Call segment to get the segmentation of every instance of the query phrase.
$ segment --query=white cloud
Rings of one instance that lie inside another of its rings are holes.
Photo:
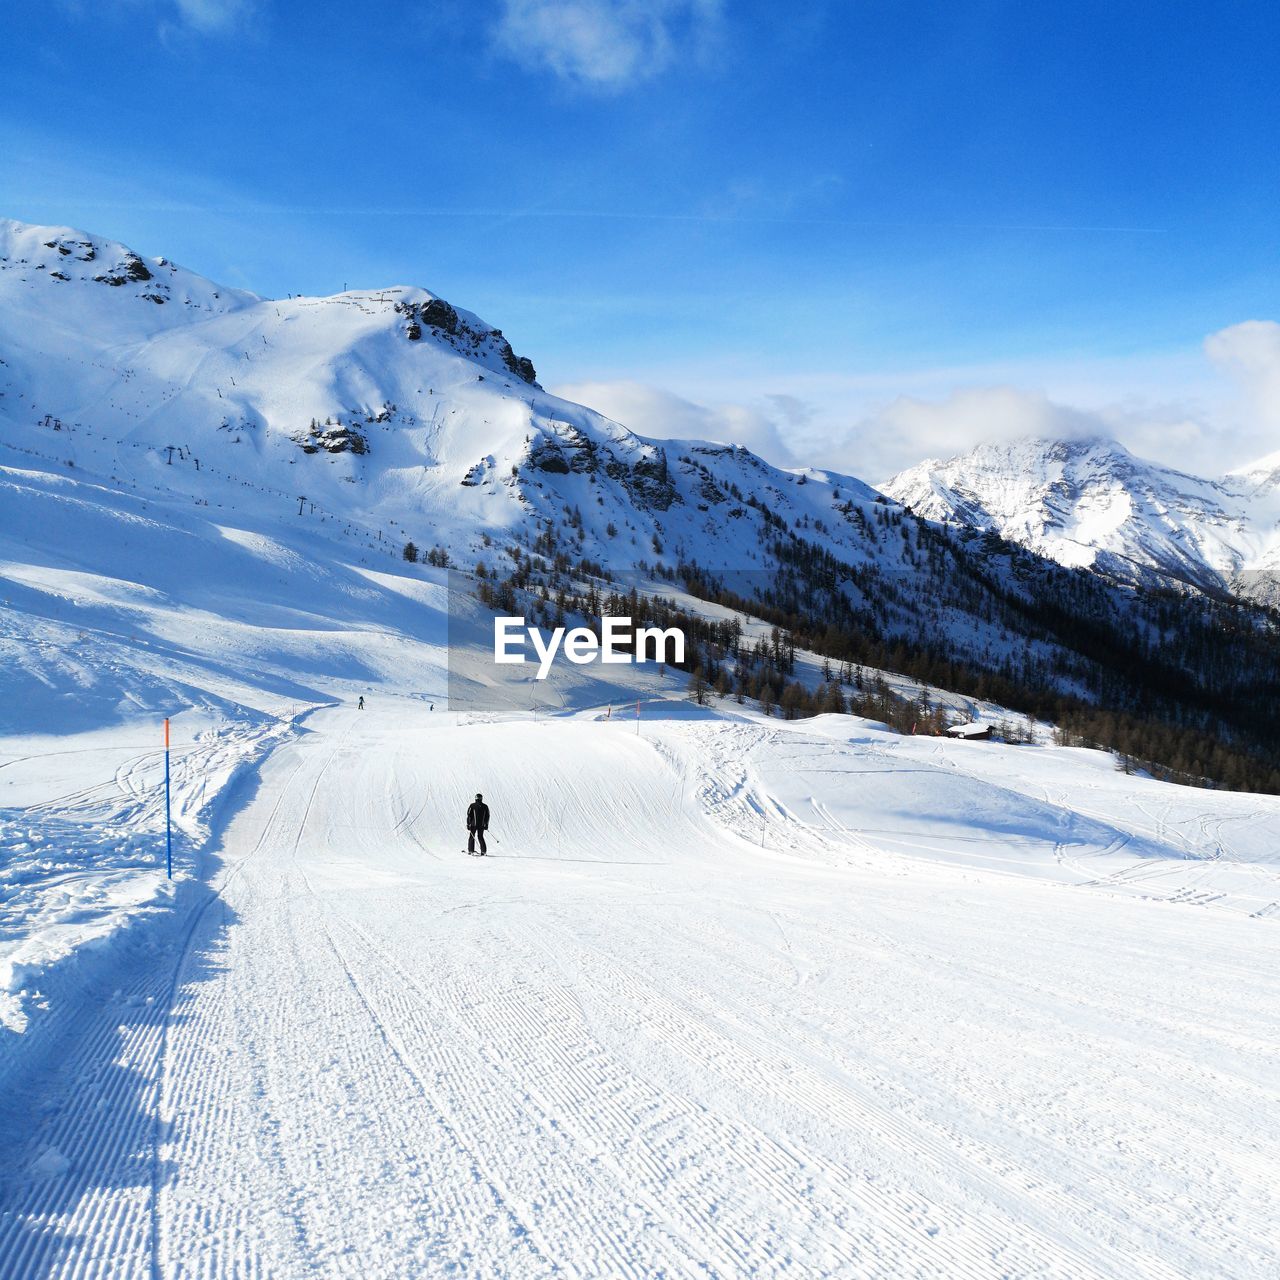
[[[173,0],[174,7],[184,25],[198,32],[209,34],[224,32],[239,25],[249,14],[253,6],[251,0]]]
[[[1070,404],[1063,397],[1012,384],[970,385],[932,395],[925,392],[869,400],[844,383],[827,388],[818,377],[808,389],[799,378],[785,394],[740,386],[742,399],[707,398],[705,404],[646,383],[620,381],[575,383],[555,388],[556,393],[595,408],[646,436],[700,438],[742,444],[776,464],[787,467],[805,465],[845,472],[875,484],[929,457],[946,459],[985,443],[1032,437],[1075,439],[1091,437],[1115,438],[1136,454],[1194,474],[1214,475],[1277,446],[1234,427],[1219,407],[1209,412],[1195,397],[1156,396],[1147,390],[1125,398],[1117,387],[1095,385],[1103,394],[1095,405]]]
[[[883,483],[898,471],[929,458],[945,459],[967,452],[982,443],[1001,443],[1023,438],[1078,439],[1095,438],[1114,439],[1137,455],[1194,474],[1214,476],[1225,471],[1228,457],[1238,457],[1242,442],[1221,419],[1207,413],[1194,399],[1156,398],[1144,395],[1105,399],[1090,406],[1068,404],[1037,389],[999,385],[962,387],[934,401],[905,395],[873,410],[831,442],[831,464],[875,483]],[[1228,439],[1233,448],[1224,451]]]
[[[223,35],[243,28],[255,15],[261,6],[261,0],[112,0],[111,6],[124,17],[152,10],[158,18],[160,35],[191,33],[202,35]],[[64,8],[82,18],[99,11],[80,0],[63,0]]]
[[[546,69],[570,83],[600,90],[622,90],[658,74],[681,56],[703,54],[715,37],[723,0],[505,0],[495,31],[497,45],[504,54],[531,69]]]
[[[1210,360],[1238,383],[1244,395],[1246,413],[1258,427],[1271,432],[1280,431],[1280,322],[1252,320],[1227,327],[1208,336],[1203,344]]]
[[[844,373],[771,369],[757,373],[742,362],[718,366],[709,361],[666,368],[650,381],[578,382],[556,390],[650,436],[712,439],[742,444],[780,466],[806,465],[845,472],[875,484],[929,457],[949,458],[982,444],[1032,436],[1059,438],[1115,438],[1137,455],[1195,475],[1217,476],[1280,450],[1280,323],[1253,321],[1225,328],[1196,346],[1110,357],[1045,359],[1032,362]]]
[[[796,460],[787,443],[784,430],[797,414],[804,416],[810,408],[794,396],[764,397],[767,403],[777,399],[787,403],[782,413],[770,413],[763,408],[735,402],[707,405],[698,404],[657,387],[633,381],[599,381],[567,384],[553,388],[554,394],[590,407],[644,436],[666,439],[698,439],[742,445],[777,465],[796,466]]]
[[[1154,404],[1141,399],[1094,409],[1060,403],[1040,392],[1009,385],[963,387],[934,400],[910,394],[857,410],[845,410],[840,400],[809,399],[793,393],[763,392],[749,401],[715,400],[702,404],[649,384],[622,380],[570,383],[553,388],[555,394],[592,407],[643,435],[659,438],[701,439],[742,445],[782,467],[810,466],[844,472],[875,484],[928,457],[947,459],[982,444],[1031,437],[1075,439],[1099,436],[1119,439],[1134,452],[1188,470],[1214,475],[1223,469],[1219,431],[1178,403]]]
[[[772,406],[777,416],[791,428],[802,429],[812,422],[816,411],[814,406],[794,395],[783,393],[767,393],[763,398]]]
[[[953,392],[942,401],[928,401],[908,396],[898,397],[862,426],[859,432],[902,442],[908,441],[919,456],[948,457],[967,451],[980,442],[1003,442],[1030,436],[1064,438],[1075,438],[1111,434],[1101,416],[1052,402],[1042,393],[1026,391],[1012,386],[968,387]]]

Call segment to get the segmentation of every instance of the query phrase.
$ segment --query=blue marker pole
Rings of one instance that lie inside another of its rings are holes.
[[[164,722],[165,748],[165,799],[166,821],[166,853],[167,877],[172,880],[172,842],[171,819],[170,774],[170,722],[167,717]]]

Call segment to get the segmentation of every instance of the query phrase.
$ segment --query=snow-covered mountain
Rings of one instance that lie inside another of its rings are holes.
[[[784,473],[733,447],[646,440],[600,415],[544,392],[528,359],[516,355],[500,330],[420,288],[402,287],[273,300],[219,287],[162,259],[146,259],[119,244],[73,230],[0,222],[0,408],[10,441],[97,467],[109,461],[116,481],[132,486],[158,482],[202,500],[227,502],[227,484],[280,492],[281,515],[304,495],[314,512],[441,542],[461,557],[480,545],[477,530],[528,532],[563,521],[565,504],[582,510],[578,551],[614,565],[653,556],[654,532],[678,554],[741,568],[756,560],[764,518],[744,501],[752,495],[792,521],[827,519],[851,555],[860,543],[840,505],[870,505],[878,495],[852,478]],[[642,516],[612,535],[607,528],[630,510]]]
[[[961,525],[949,528],[914,515],[858,479],[817,469],[779,470],[742,448],[708,441],[651,439],[545,390],[499,329],[421,288],[406,286],[273,300],[226,287],[82,230],[0,224],[0,715],[66,732],[192,706],[233,721],[282,715],[387,680],[439,697],[450,635],[444,561],[504,591],[564,589],[567,574],[633,568],[660,592],[685,585],[708,606],[750,612],[827,654],[1047,717],[1066,713],[1062,698],[1121,708],[1148,704],[1150,689],[1200,688],[1247,736],[1256,699],[1233,701],[1242,669],[1264,678],[1270,660],[1244,657],[1248,636],[1224,640],[1212,609],[1183,610],[1172,629],[1158,603]],[[401,557],[410,540],[430,557],[427,565]],[[1178,766],[1206,775],[1210,766],[1183,753]],[[483,668],[462,678],[487,688]],[[759,680],[791,678],[781,667]]]
[[[1280,567],[1280,454],[1218,479],[1200,478],[1138,458],[1113,439],[1091,438],[1076,440],[1029,439],[981,446],[945,461],[930,459],[898,474],[882,486],[882,490],[927,519],[991,531],[1067,566],[1087,567],[1126,582],[1175,583],[1262,595]]]
[[[859,479],[817,470],[785,472],[732,444],[646,439],[591,410],[547,393],[498,328],[418,287],[400,286],[315,298],[269,299],[220,286],[168,262],[84,231],[0,221],[0,440],[11,600],[29,591],[8,632],[16,671],[28,671],[23,697],[84,706],[102,664],[72,661],[64,644],[36,644],[27,626],[36,613],[84,634],[168,635],[176,610],[198,610],[212,626],[272,618],[279,689],[310,661],[283,639],[317,624],[366,636],[345,657],[356,670],[370,663],[366,628],[437,635],[436,622],[403,617],[404,586],[357,618],[371,572],[431,579],[400,559],[405,542],[445,552],[461,568],[502,565],[516,548],[619,567],[696,562],[707,570],[776,570],[818,550],[860,578],[849,587],[872,610],[878,630],[953,635],[970,655],[1009,651],[1018,641],[941,584],[962,583],[953,548]],[[133,688],[142,705],[164,705],[152,662]],[[223,641],[226,650],[259,644],[262,630]],[[138,647],[125,645],[112,662],[135,663]]]

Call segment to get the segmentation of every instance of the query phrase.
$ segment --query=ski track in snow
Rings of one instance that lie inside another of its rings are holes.
[[[943,770],[929,741],[835,739],[821,727],[654,720],[642,728],[571,720],[464,725],[390,700],[377,711],[323,710],[261,766],[259,784],[221,834],[207,888],[197,884],[155,948],[120,954],[105,990],[89,985],[56,1036],[46,1037],[0,1114],[0,1273],[7,1277],[497,1276],[1240,1277],[1276,1275],[1280,1172],[1274,925],[1213,890],[1216,876],[1274,886],[1275,867],[1238,856],[1231,832],[1266,819],[1262,797],[1211,797],[1227,807],[1188,828],[1182,789],[1152,786],[1125,807],[1116,797],[1134,781],[1101,774],[1076,827],[1035,772],[1044,752],[998,758],[953,746]],[[950,827],[891,830],[897,787],[913,788],[924,824],[928,791],[998,767],[1008,813],[981,848],[956,812]],[[486,860],[459,855],[462,812],[477,788],[493,805],[495,838]],[[142,757],[116,773],[126,793]],[[1147,840],[1173,856],[1130,855]],[[1188,856],[1208,839],[1219,857]]]

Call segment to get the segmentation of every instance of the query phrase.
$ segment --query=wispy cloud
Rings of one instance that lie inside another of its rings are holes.
[[[180,21],[186,26],[201,33],[214,34],[228,31],[241,25],[252,13],[256,6],[253,0],[171,0]]]
[[[183,34],[206,36],[223,36],[245,29],[263,9],[265,0],[109,0],[100,6],[88,4],[86,0],[61,0],[65,10],[82,17],[94,17],[111,10],[123,16],[153,15],[161,37]]]
[[[1027,437],[1117,439],[1136,454],[1197,475],[1215,476],[1280,448],[1280,323],[1252,320],[1214,333],[1199,347],[1104,358],[1077,358],[842,374],[774,368],[759,373],[736,364],[719,369],[704,362],[649,371],[650,381],[581,381],[555,388],[562,395],[593,406],[645,435],[708,438],[743,444],[777,464],[828,467],[877,483],[928,457],[948,458],[981,444]]]
[[[680,60],[704,57],[715,42],[722,11],[722,0],[503,0],[502,12],[494,30],[497,47],[506,56],[532,70],[548,70],[561,79],[581,87],[609,92],[621,91],[648,80]]]
[[[1272,432],[1280,431],[1280,322],[1253,320],[1233,325],[1209,335],[1205,341],[1205,352],[1213,363],[1234,378],[1244,393],[1247,413],[1260,427]]]
[[[1207,404],[1189,388],[1166,387],[1163,394],[1124,388],[1125,370],[1097,370],[1098,377],[1118,378],[1118,383],[1093,383],[1087,404],[1075,399],[1064,385],[1061,395],[1037,387],[1012,383],[963,385],[940,395],[902,394],[869,406],[842,426],[828,409],[807,442],[829,465],[881,484],[899,471],[929,458],[945,460],[985,443],[1005,443],[1024,438],[1065,439],[1114,438],[1139,456],[1196,474],[1213,475],[1223,472],[1225,461],[1254,453],[1219,404]],[[1135,361],[1134,382],[1144,375]]]
[[[592,407],[640,434],[661,439],[700,439],[743,445],[772,462],[789,467],[797,464],[786,442],[786,427],[798,419],[807,421],[812,409],[794,396],[785,395],[764,397],[759,405],[736,403],[697,404],[656,386],[627,380],[570,383],[553,388],[556,395]]]
[[[962,387],[938,402],[910,396],[899,396],[865,424],[866,434],[909,440],[920,454],[943,458],[968,449],[980,441],[997,442],[1029,437],[1065,439],[1110,434],[1101,416],[1054,402],[1041,393],[1010,386]]]

